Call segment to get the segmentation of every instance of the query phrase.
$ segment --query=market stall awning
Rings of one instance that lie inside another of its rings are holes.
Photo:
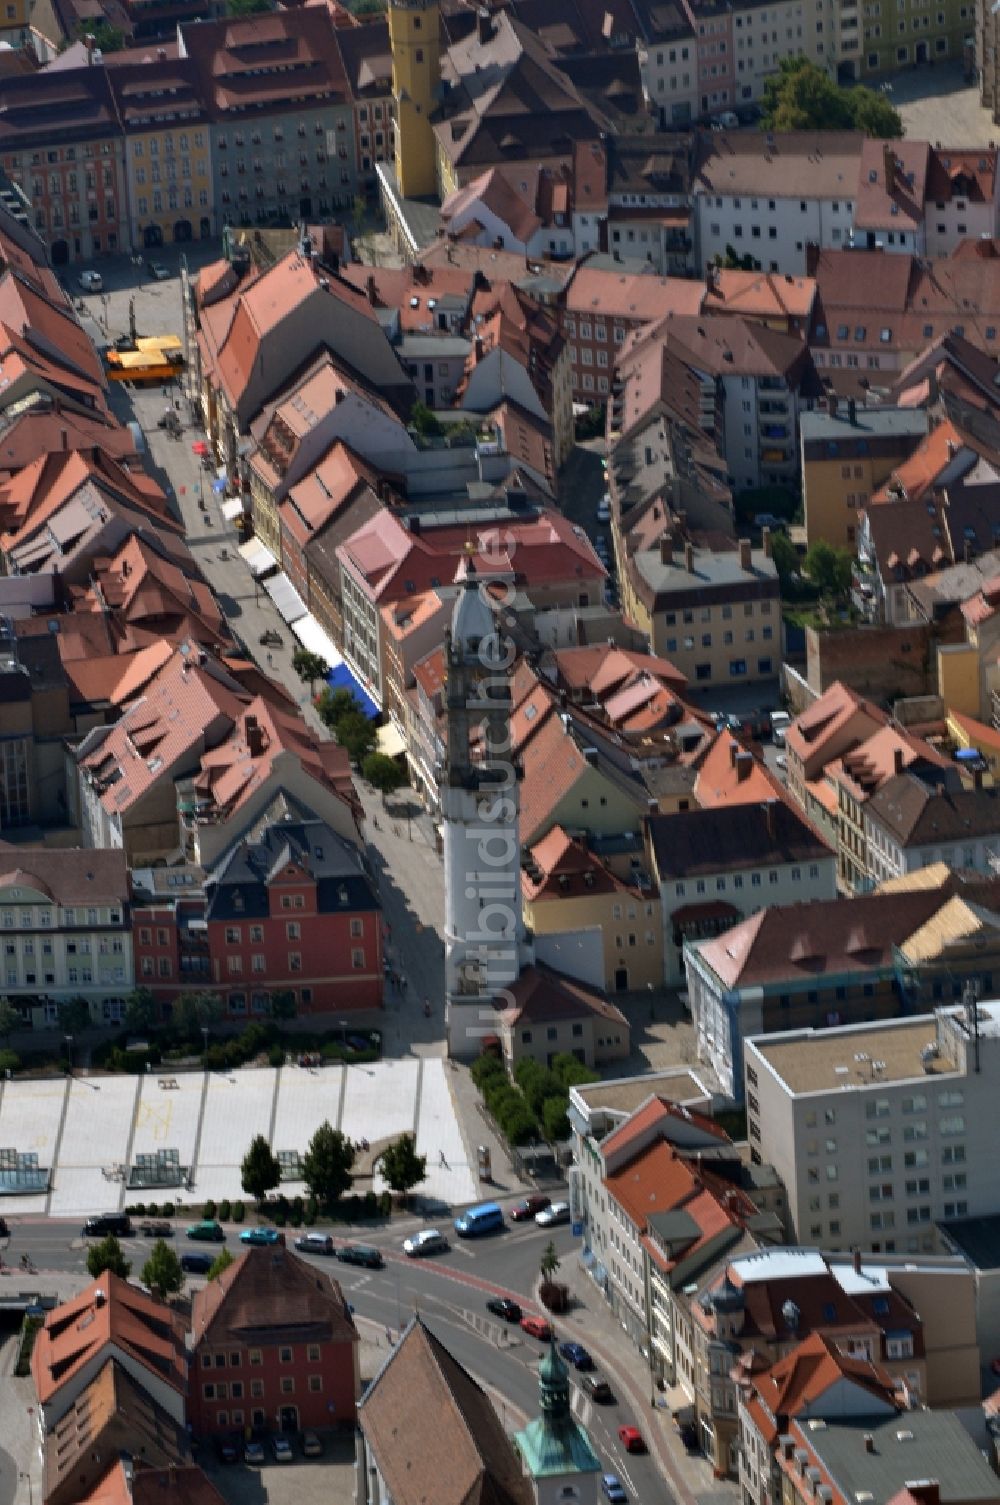
[[[378,750],[386,756],[395,758],[402,755],[405,751],[405,740],[395,723],[390,721],[387,725],[380,728],[378,732]]]
[[[238,517],[243,515],[244,508],[242,499],[238,497],[229,499],[223,502],[222,507],[223,516],[228,520],[233,520]]]
[[[295,588],[284,573],[280,572],[263,581],[264,588],[271,597],[282,618],[290,625],[306,615],[307,608]]]
[[[327,684],[334,690],[341,688],[349,690],[359,702],[366,715],[373,720],[381,714],[379,706],[357,677],[343,660],[337,666],[333,667],[327,677]]]
[[[299,619],[292,625],[292,631],[304,648],[322,658],[330,669],[342,662],[342,656],[329,636],[312,614],[308,613]]]
[[[278,568],[278,562],[273,554],[258,538],[254,537],[243,544],[239,545],[239,552],[247,564],[253,575],[259,578]]]

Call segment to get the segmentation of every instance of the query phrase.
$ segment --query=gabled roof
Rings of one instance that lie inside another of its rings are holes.
[[[518,978],[505,990],[514,1000],[503,1010],[502,1017],[508,1025],[586,1019],[609,1022],[620,1026],[627,1039],[629,1024],[624,1014],[601,993],[584,984],[541,965],[533,965],[523,969]]]
[[[874,1413],[886,1406],[896,1409],[896,1384],[891,1375],[867,1359],[845,1354],[825,1333],[813,1332],[790,1353],[764,1371],[753,1374],[748,1381],[752,1393],[749,1406],[751,1416],[768,1443],[773,1443],[780,1432],[787,1430],[788,1419],[803,1412],[823,1417],[822,1397],[842,1380],[871,1394]]]
[[[413,1319],[375,1378],[358,1408],[358,1420],[367,1445],[395,1505],[519,1505],[532,1505],[535,1495],[493,1406],[482,1389],[417,1317]]]
[[[44,1441],[44,1497],[47,1505],[76,1505],[101,1480],[123,1451],[141,1458],[153,1468],[184,1465],[189,1450],[186,1429],[163,1409],[146,1390],[137,1385],[116,1360],[109,1356],[102,1368],[76,1398],[67,1412],[46,1433]]]
[[[192,1304],[191,1321],[193,1345],[224,1345],[229,1336],[261,1346],[290,1342],[289,1334],[298,1334],[297,1341],[355,1344],[360,1340],[339,1283],[282,1246],[252,1247],[241,1254],[224,1271],[195,1294]]]
[[[31,888],[48,896],[61,907],[73,907],[81,904],[124,908],[129,899],[129,873],[124,852],[120,850],[89,848],[81,849],[31,848],[0,841],[0,892],[10,887]]]
[[[106,1271],[75,1297],[50,1311],[37,1335],[31,1359],[31,1370],[40,1404],[46,1405],[72,1377],[98,1356],[116,1349],[147,1369],[172,1388],[186,1393],[187,1365],[183,1320],[170,1307],[143,1293],[124,1279]]]
[[[830,848],[785,800],[772,798],[759,803],[728,803],[703,809],[649,816],[646,821],[652,853],[660,878],[674,879],[729,871],[752,866],[812,862],[832,856]]]

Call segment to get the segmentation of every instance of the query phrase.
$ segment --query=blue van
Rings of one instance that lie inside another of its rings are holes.
[[[467,1238],[482,1235],[504,1227],[503,1209],[495,1201],[472,1207],[454,1221],[455,1232],[461,1237]]]

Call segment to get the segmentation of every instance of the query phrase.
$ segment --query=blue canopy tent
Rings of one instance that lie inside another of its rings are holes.
[[[327,682],[332,690],[348,689],[359,702],[364,713],[371,719],[376,719],[381,715],[381,711],[367,691],[363,687],[344,661],[342,661],[328,672]]]

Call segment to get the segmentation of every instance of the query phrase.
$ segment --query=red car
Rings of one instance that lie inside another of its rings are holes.
[[[520,1327],[525,1333],[542,1341],[549,1341],[551,1337],[551,1327],[547,1320],[539,1316],[533,1315],[525,1315],[520,1322]]]
[[[510,1211],[511,1220],[515,1222],[532,1220],[537,1213],[549,1207],[551,1199],[547,1196],[540,1194],[534,1194],[517,1203]]]
[[[618,1429],[618,1437],[625,1450],[630,1453],[645,1453],[646,1447],[643,1437],[638,1428],[630,1425],[624,1425]]]

